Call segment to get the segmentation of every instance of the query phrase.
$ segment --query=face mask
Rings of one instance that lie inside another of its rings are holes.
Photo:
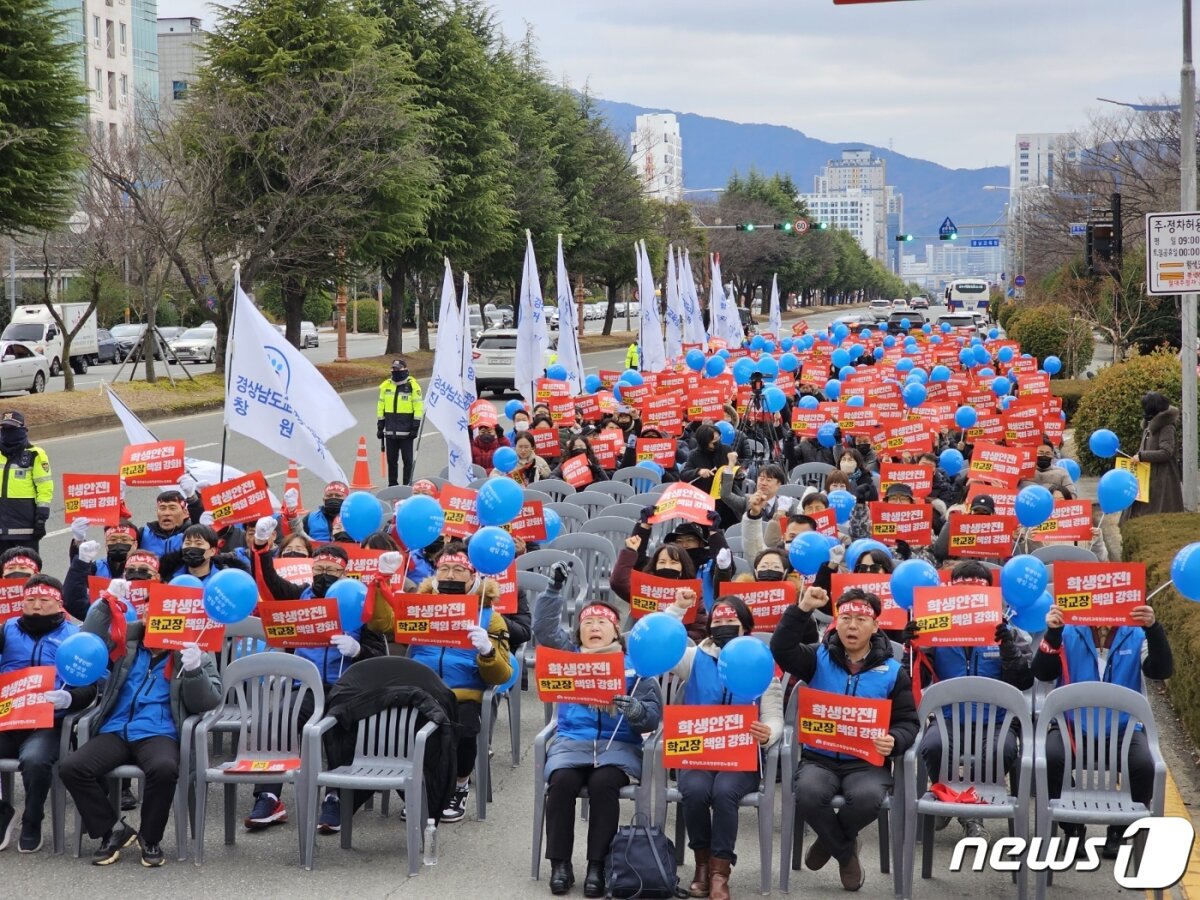
[[[331,499],[323,501],[322,510],[328,522],[332,522],[338,515],[343,501],[340,499]]]
[[[445,594],[462,595],[466,593],[467,589],[467,585],[465,582],[452,580],[439,580],[437,582],[437,590],[439,594]]]
[[[392,370],[392,380],[396,383],[402,383],[408,380],[409,376],[409,370],[405,369]]]
[[[129,545],[121,544],[115,544],[108,547],[106,557],[110,567],[122,568],[131,549]]]
[[[771,582],[782,581],[785,577],[784,573],[776,570],[764,570],[756,571],[755,576],[757,581]]]
[[[301,550],[289,550],[280,554],[280,558],[306,558],[307,554]]]
[[[709,561],[709,553],[707,549],[703,548],[694,548],[687,551],[689,557],[697,570],[703,565]]]
[[[323,598],[331,586],[339,580],[339,576],[326,573],[322,573],[313,577],[312,586],[313,594],[318,598]]]
[[[519,421],[514,423],[514,427],[515,431],[520,432],[528,431],[530,426],[529,422],[523,421]]]
[[[195,568],[203,565],[206,559],[206,550],[196,547],[187,547],[182,549],[181,556],[183,563],[190,568]]]
[[[682,578],[682,572],[678,570],[666,568],[656,568],[654,574],[656,577],[670,579],[678,580]]]
[[[722,648],[731,641],[739,636],[740,630],[740,626],[732,625],[719,626],[711,627],[709,631],[709,637],[718,648]]]
[[[858,467],[856,462],[852,461],[848,462],[844,461],[839,465],[842,472],[848,475],[852,474],[856,471]]]
[[[27,429],[23,427],[8,426],[0,429],[0,446],[15,448],[19,448],[24,447],[27,442]]]
[[[126,580],[133,581],[146,580],[150,580],[152,576],[151,570],[143,569],[126,569],[123,574]]]
[[[57,628],[65,619],[64,613],[60,612],[49,615],[35,615],[23,614],[19,620],[19,628],[27,634],[35,637],[47,634]]]
[[[871,448],[869,444],[858,444],[857,448],[859,452],[865,455],[869,452]]]
[[[1051,467],[1053,460],[1051,457],[1038,457],[1036,461],[1036,465],[1039,470],[1043,471],[1047,470]]]
[[[495,435],[485,432],[478,435],[478,439],[480,443],[486,445],[491,444],[495,439]]]
[[[632,421],[626,420],[617,420],[617,424],[623,431],[628,429],[632,427]]]

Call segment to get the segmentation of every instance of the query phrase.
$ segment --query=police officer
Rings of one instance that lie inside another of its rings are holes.
[[[37,550],[40,540],[45,534],[54,488],[48,458],[44,450],[29,443],[24,417],[20,412],[10,411],[0,416],[0,454],[4,469],[0,477],[0,550],[21,545]]]
[[[405,359],[396,359],[392,365],[391,377],[381,384],[377,410],[377,438],[385,442],[389,486],[397,486],[397,455],[403,458],[403,484],[410,484],[413,476],[413,450],[414,440],[419,430],[423,413],[421,390],[417,381],[410,373]]]
[[[637,370],[639,366],[640,350],[638,343],[635,341],[628,346],[625,363],[627,369],[632,369]]]

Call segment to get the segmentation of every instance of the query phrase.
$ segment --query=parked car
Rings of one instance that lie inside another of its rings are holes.
[[[120,362],[120,353],[117,342],[108,329],[97,329],[97,352],[96,357],[99,364]]]
[[[215,324],[207,323],[196,328],[188,329],[169,343],[169,349],[174,352],[168,355],[168,364],[174,362],[176,358],[182,363],[215,363],[216,355],[216,341],[217,333]]]
[[[145,329],[145,324],[114,325],[110,330],[117,343],[121,361],[127,360]],[[157,345],[157,341],[153,357],[157,360],[163,360],[162,347]]]
[[[27,391],[32,394],[38,394],[44,392],[47,381],[50,376],[50,364],[46,357],[35,352],[24,344],[13,341],[1,341],[0,346],[0,393],[11,393],[19,391]]]
[[[300,327],[300,349],[317,348],[320,342],[319,333],[315,324],[310,321],[302,321]]]
[[[891,305],[893,310],[902,309],[908,309],[910,306],[909,301],[905,298],[893,298]]]
[[[515,391],[514,377],[517,340],[517,331],[513,329],[490,329],[480,334],[475,341],[472,353],[477,391],[480,396],[489,389],[496,396],[501,396],[506,392]],[[543,366],[548,367],[557,345],[558,333],[551,330],[549,347]]]
[[[909,305],[914,309],[924,309],[926,310],[930,308],[929,300],[923,296],[916,296],[910,299]]]
[[[886,322],[892,310],[892,303],[885,299],[876,299],[871,301],[868,311],[874,322],[879,323]]]
[[[513,310],[509,307],[499,307],[492,303],[485,304],[483,314],[488,328],[508,328],[513,326],[514,322],[514,317]],[[551,308],[547,305],[547,312]]]
[[[925,324],[926,320],[923,314],[914,310],[905,309],[894,311],[889,317],[887,323],[887,329],[890,334],[906,333],[906,329],[900,324],[906,319],[909,323],[909,329],[919,329]]]

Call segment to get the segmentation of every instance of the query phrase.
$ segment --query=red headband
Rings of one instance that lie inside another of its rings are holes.
[[[58,589],[48,584],[37,584],[28,588],[23,592],[26,599],[37,597],[51,599],[62,603],[62,592]]]
[[[326,485],[324,492],[324,496],[329,497],[340,497],[344,498],[348,496],[349,490],[348,486],[342,482],[332,482]]]
[[[443,555],[438,559],[437,566],[439,568],[445,565],[460,565],[474,572],[475,568],[466,554],[462,553],[452,553]]]
[[[619,619],[617,614],[610,608],[606,606],[598,604],[593,604],[584,608],[580,614],[580,622],[588,618],[599,617],[604,618],[612,622],[614,626],[618,626]]]
[[[40,566],[30,557],[22,555],[11,557],[5,564],[5,571],[10,567],[27,567],[35,573],[40,572]]]
[[[951,583],[956,585],[960,584],[964,584],[986,586],[991,586],[992,582],[990,578],[985,578],[971,576],[967,577],[951,578]]]
[[[105,527],[104,532],[106,536],[113,534],[120,534],[136,540],[137,532],[134,526],[118,524],[118,525]]]
[[[875,619],[877,614],[872,606],[864,600],[850,600],[837,606],[837,611],[840,616],[843,613],[854,615],[866,616]]]
[[[348,561],[339,555],[326,549],[319,549],[313,553],[312,558],[314,562],[321,559],[325,559],[333,561],[345,567]]]
[[[727,604],[717,604],[713,609],[709,618],[717,618],[720,616],[728,616],[737,617],[737,611],[731,606]]]
[[[156,555],[147,550],[135,550],[128,555],[126,559],[126,569],[134,565],[139,561],[143,562],[156,573],[160,570],[160,561]]]

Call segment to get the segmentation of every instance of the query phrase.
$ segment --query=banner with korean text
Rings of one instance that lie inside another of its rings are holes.
[[[665,768],[756,772],[759,765],[758,744],[749,731],[750,725],[758,720],[758,709],[753,705],[703,705],[670,704],[663,706],[663,763]]]
[[[539,646],[536,651],[535,674],[539,699],[547,703],[563,702],[605,707],[610,706],[614,697],[626,693],[625,658],[623,653],[587,654]]]
[[[798,687],[796,737],[802,745],[824,752],[851,755],[878,766],[884,764],[884,758],[874,746],[873,740],[887,736],[891,714],[891,699],[881,700],[821,691],[805,687]]]

